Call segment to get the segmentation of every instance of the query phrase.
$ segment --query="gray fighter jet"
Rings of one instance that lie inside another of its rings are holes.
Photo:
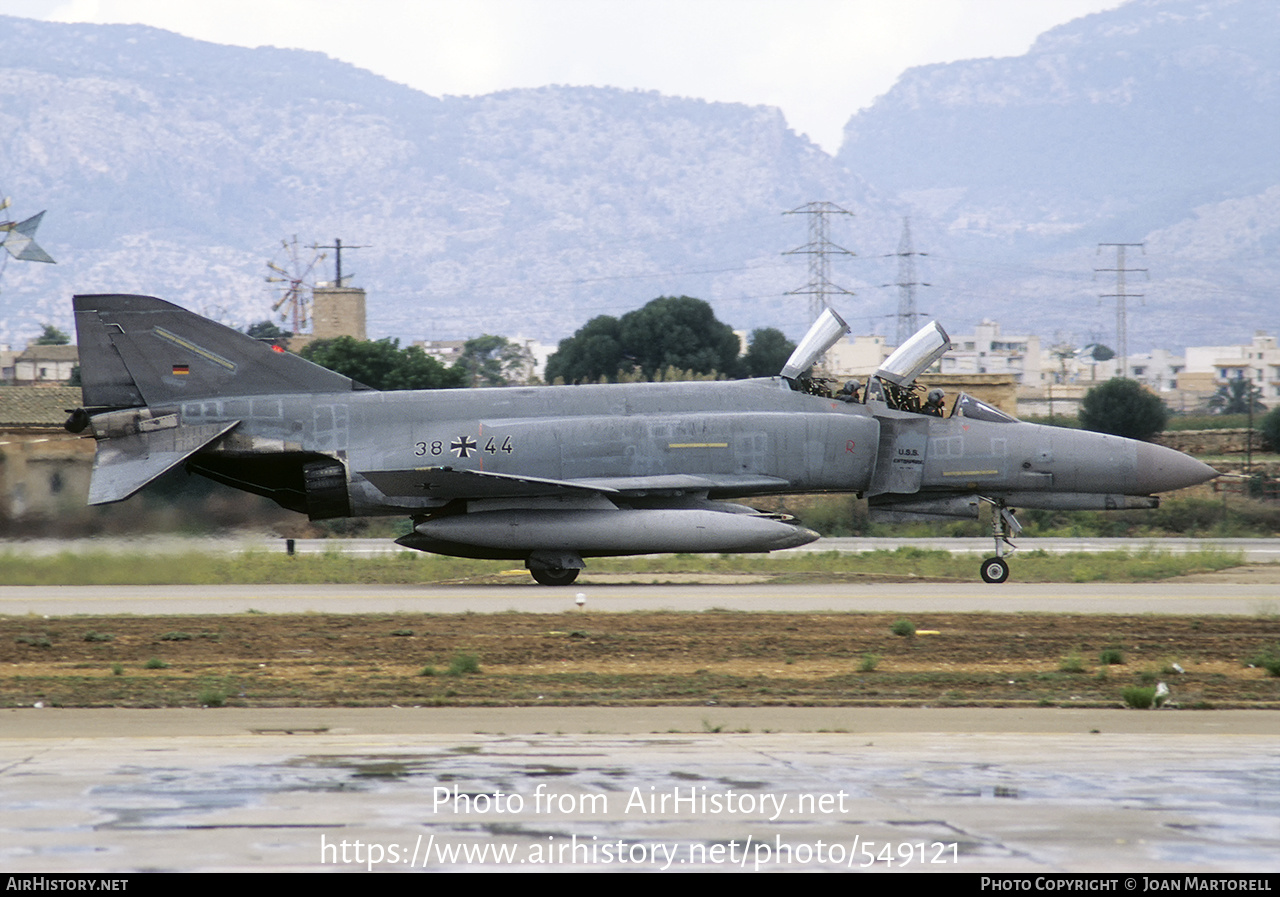
[[[397,542],[411,548],[454,556],[522,560],[540,584],[568,585],[591,557],[670,552],[764,552],[807,544],[818,536],[786,516],[760,512],[731,500],[770,494],[838,492],[865,495],[875,513],[977,518],[980,503],[991,504],[995,555],[982,563],[981,576],[990,583],[1007,579],[1006,545],[1019,528],[1013,508],[1115,509],[1156,507],[1159,493],[1205,482],[1217,472],[1174,450],[1113,436],[1023,423],[968,395],[960,394],[945,417],[935,395],[923,404],[915,378],[950,346],[942,327],[930,323],[890,357],[865,389],[836,391],[806,372],[849,328],[830,309],[816,322],[778,377],[744,381],[380,392],[154,297],[88,294],[74,298],[84,404],[66,423],[71,432],[90,430],[97,443],[89,504],[121,502],[176,465],[315,518],[406,514],[415,528]]]

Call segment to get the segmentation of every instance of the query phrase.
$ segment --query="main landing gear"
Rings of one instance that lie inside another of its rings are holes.
[[[569,568],[550,568],[530,568],[530,572],[535,581],[542,585],[553,586],[566,586],[572,584],[576,579],[579,573],[579,569]]]
[[[1002,500],[982,499],[992,505],[992,533],[995,545],[995,556],[983,560],[980,567],[981,578],[987,583],[1002,583],[1008,580],[1010,569],[1005,557],[1006,552],[1011,553],[1017,549],[1011,541],[1011,537],[1016,535],[1022,531],[1022,527],[1015,517],[1015,510],[1007,508]]]
[[[526,560],[526,566],[532,576],[537,583],[548,586],[568,586],[576,580],[581,569],[585,566],[582,558],[578,553],[569,551],[542,550],[533,552]]]

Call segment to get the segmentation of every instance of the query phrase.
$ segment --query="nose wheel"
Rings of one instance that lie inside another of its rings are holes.
[[[1001,557],[992,557],[983,561],[980,570],[980,575],[985,583],[1002,583],[1006,581],[1009,575],[1009,564]]]
[[[980,574],[983,581],[992,584],[1005,582],[1009,578],[1010,568],[1004,556],[1017,550],[1010,538],[1022,532],[1022,526],[1016,519],[1014,509],[1007,508],[1002,500],[981,498],[992,505],[992,533],[995,549],[995,556],[985,559],[980,566]]]

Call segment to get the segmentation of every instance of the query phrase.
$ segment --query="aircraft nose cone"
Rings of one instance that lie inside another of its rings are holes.
[[[1215,469],[1183,453],[1161,446],[1141,442],[1137,451],[1135,478],[1135,489],[1125,489],[1130,494],[1148,494],[1172,491],[1203,483],[1219,475]]]

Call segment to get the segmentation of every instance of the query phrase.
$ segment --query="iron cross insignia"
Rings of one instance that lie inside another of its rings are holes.
[[[451,443],[451,451],[456,454],[459,458],[468,458],[471,452],[477,449],[477,443],[469,437],[465,436],[461,436]]]

